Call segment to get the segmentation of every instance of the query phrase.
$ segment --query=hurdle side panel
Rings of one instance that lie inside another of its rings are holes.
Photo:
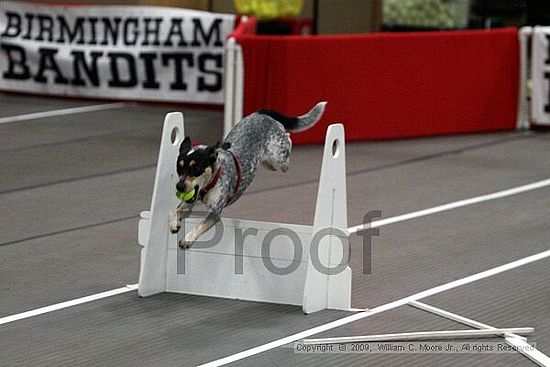
[[[345,309],[350,308],[351,296],[351,270],[348,265],[349,248],[347,241],[347,202],[345,156],[345,143],[344,128],[342,124],[332,124],[327,130],[315,212],[314,227],[314,234],[318,234],[327,229],[334,230],[323,237],[318,243],[318,256],[310,256],[317,259],[319,263],[308,262],[304,290],[303,309],[305,313],[312,313],[326,308]],[[328,270],[341,263],[342,269],[335,274],[331,274]]]
[[[173,193],[177,178],[173,167],[179,154],[179,146],[185,135],[183,116],[180,112],[166,114],[164,123],[153,192],[150,213],[150,219],[144,218],[140,224],[142,235],[146,241],[142,250],[138,294],[143,297],[166,291],[166,266],[167,246],[169,239],[176,237],[169,232],[169,214],[178,206],[178,200]],[[143,232],[148,232],[144,237]],[[147,227],[148,231],[143,230]]]

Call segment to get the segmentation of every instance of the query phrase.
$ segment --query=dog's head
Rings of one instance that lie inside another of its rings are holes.
[[[190,204],[194,203],[197,199],[201,190],[209,183],[214,173],[218,150],[220,146],[220,142],[210,146],[200,145],[193,148],[190,137],[186,137],[180,146],[180,150],[176,165],[177,174],[179,178],[175,188],[182,193],[187,193],[194,189],[195,192],[192,198],[185,201]]]

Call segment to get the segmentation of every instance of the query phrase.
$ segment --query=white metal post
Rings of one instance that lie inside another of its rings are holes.
[[[224,138],[229,132],[233,125],[235,117],[235,106],[234,102],[235,96],[235,54],[236,42],[235,38],[232,37],[227,40],[225,50],[226,59],[225,62],[225,85],[224,90],[225,94],[224,107],[224,132],[223,130]]]
[[[517,128],[519,130],[524,130],[529,128],[529,111],[528,94],[529,72],[529,58],[528,54],[529,50],[528,43],[531,37],[533,28],[528,26],[526,27],[522,27],[518,33],[520,49],[520,67],[519,84],[518,103]]]
[[[243,118],[244,102],[244,68],[243,53],[242,46],[236,42],[235,49],[235,74],[234,89],[234,106],[233,125],[235,124]]]

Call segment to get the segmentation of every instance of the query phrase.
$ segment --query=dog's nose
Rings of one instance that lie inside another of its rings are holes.
[[[176,188],[179,192],[183,192],[183,193],[187,192],[187,188],[184,182],[179,182],[176,184]]]

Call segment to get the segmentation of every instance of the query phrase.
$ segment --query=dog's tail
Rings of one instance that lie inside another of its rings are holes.
[[[263,114],[268,116],[274,119],[282,124],[287,131],[292,132],[300,132],[305,130],[311,127],[320,120],[322,116],[326,106],[327,102],[319,102],[307,113],[301,116],[297,117],[292,117],[286,116],[278,112],[273,110],[269,110],[265,109],[258,111],[259,114]]]

